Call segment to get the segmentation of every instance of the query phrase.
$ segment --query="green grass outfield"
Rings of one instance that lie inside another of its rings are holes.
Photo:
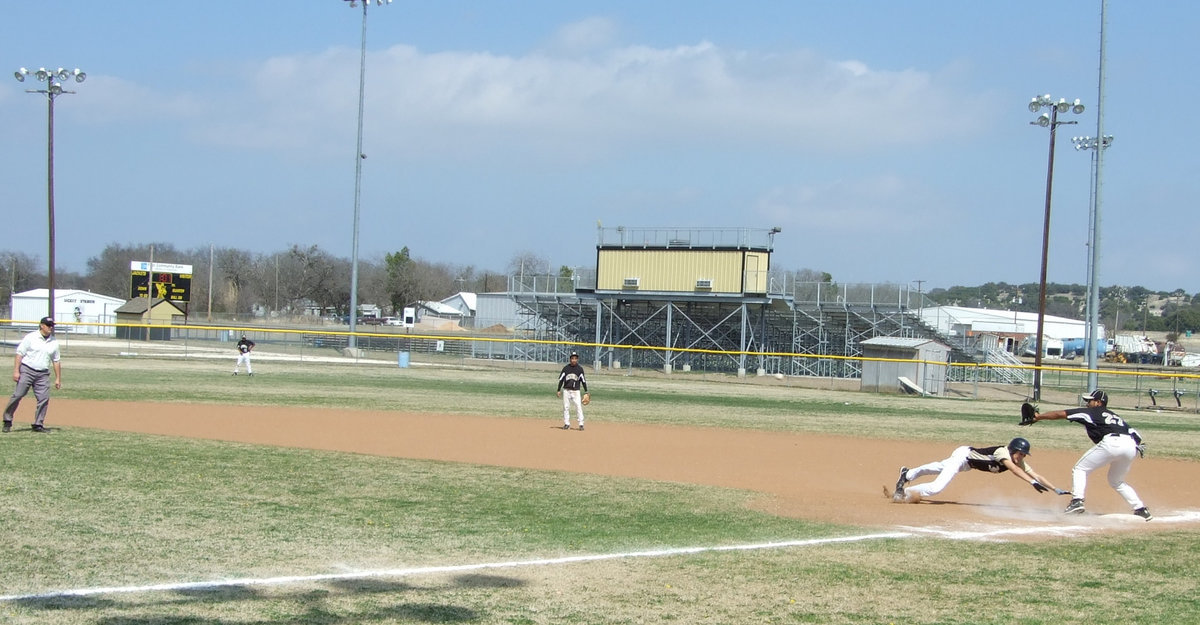
[[[778,518],[746,508],[754,493],[678,484],[179,439],[74,428],[47,436],[0,435],[0,500],[5,538],[0,545],[0,595],[46,594],[42,597],[0,601],[2,623],[252,625],[267,623],[373,624],[378,623],[1194,623],[1200,611],[1200,530],[1188,529],[1015,543],[906,538],[523,566],[356,578],[355,572],[450,566],[878,534],[875,530]],[[447,369],[257,363],[255,377],[231,379],[229,363],[76,357],[64,361],[65,398],[208,402],[280,404],[557,418],[554,369]],[[653,375],[593,374],[594,420],[679,424],[839,433],[885,438],[900,430],[915,438],[953,442],[1011,434],[1016,404],[887,396]],[[1200,417],[1185,414],[1123,413],[1153,437],[1152,452],[1200,462]],[[341,579],[63,596],[57,590],[345,573]],[[1078,449],[1079,431],[1047,427],[1039,445]]]

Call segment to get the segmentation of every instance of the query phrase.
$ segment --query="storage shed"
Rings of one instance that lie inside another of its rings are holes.
[[[942,395],[945,391],[950,347],[935,340],[925,338],[876,337],[861,342],[864,357],[887,360],[864,360],[862,370],[861,389],[865,391],[886,392],[906,392],[927,395]]]
[[[183,325],[186,320],[185,313],[172,302],[161,298],[155,298],[150,305],[150,314],[146,315],[148,298],[133,298],[116,310],[117,322],[117,338],[137,340],[147,339],[145,325],[150,324],[149,340],[171,341],[171,327],[155,327],[156,326]]]

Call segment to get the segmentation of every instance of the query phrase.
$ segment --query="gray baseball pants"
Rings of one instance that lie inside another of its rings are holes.
[[[19,379],[14,392],[9,401],[3,414],[3,421],[11,422],[22,398],[26,396],[32,387],[37,402],[34,425],[42,426],[47,413],[50,396],[50,371],[33,369],[21,364]]]

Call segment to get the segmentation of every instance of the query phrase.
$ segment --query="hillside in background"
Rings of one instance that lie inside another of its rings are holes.
[[[1151,332],[1164,332],[1183,336],[1189,332],[1200,333],[1200,294],[1190,295],[1180,288],[1170,292],[1156,292],[1140,287],[1113,286],[1100,288],[1100,321],[1112,335],[1114,331]],[[1032,312],[1038,312],[1039,285],[1035,283],[1016,285],[990,282],[976,287],[956,286],[947,289],[939,288],[930,291],[925,295],[936,304]],[[1077,319],[1086,319],[1087,289],[1085,285],[1048,283],[1046,291],[1045,314]]]

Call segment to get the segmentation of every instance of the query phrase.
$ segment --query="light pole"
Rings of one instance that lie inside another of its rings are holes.
[[[1064,98],[1055,103],[1049,94],[1033,97],[1028,106],[1030,112],[1036,113],[1043,108],[1049,109],[1049,113],[1044,113],[1029,124],[1050,128],[1049,149],[1045,202],[1040,278],[1035,363],[1033,390],[1033,400],[1037,401],[1041,399],[1042,362],[1043,351],[1048,252],[1056,129],[1059,124],[1076,124],[1076,121],[1058,121],[1057,117],[1059,113],[1073,112],[1078,115],[1084,111],[1084,106],[1078,98],[1069,104]]]
[[[1105,135],[1102,140],[1088,136],[1071,138],[1076,150],[1091,150],[1091,163],[1092,173],[1090,194],[1088,262],[1088,296],[1086,310],[1087,324],[1085,354],[1088,370],[1088,388],[1093,389],[1098,387],[1098,368],[1099,290],[1098,278],[1099,212],[1099,172],[1101,153],[1109,147],[1113,140],[1113,135]]]
[[[360,1],[362,6],[361,47],[360,54],[360,71],[357,124],[357,146],[355,158],[355,183],[353,217],[352,264],[350,299],[348,348],[355,348],[357,344],[356,335],[358,297],[357,296],[359,262],[358,258],[362,162],[366,157],[362,149],[363,135],[363,123],[365,84],[367,12],[371,0],[342,0],[349,2],[350,8],[356,8]],[[375,0],[376,5],[390,4],[392,0]]]
[[[86,78],[86,74],[79,69],[69,70],[60,67],[52,71],[42,67],[33,73],[22,67],[13,73],[17,81],[24,82],[27,76],[33,75],[38,81],[47,83],[46,89],[28,89],[26,93],[39,93],[46,96],[48,103],[47,194],[48,212],[48,301],[47,316],[55,320],[55,221],[54,196],[54,102],[59,95],[76,93],[62,89],[62,84],[73,78],[78,83],[82,83]]]

